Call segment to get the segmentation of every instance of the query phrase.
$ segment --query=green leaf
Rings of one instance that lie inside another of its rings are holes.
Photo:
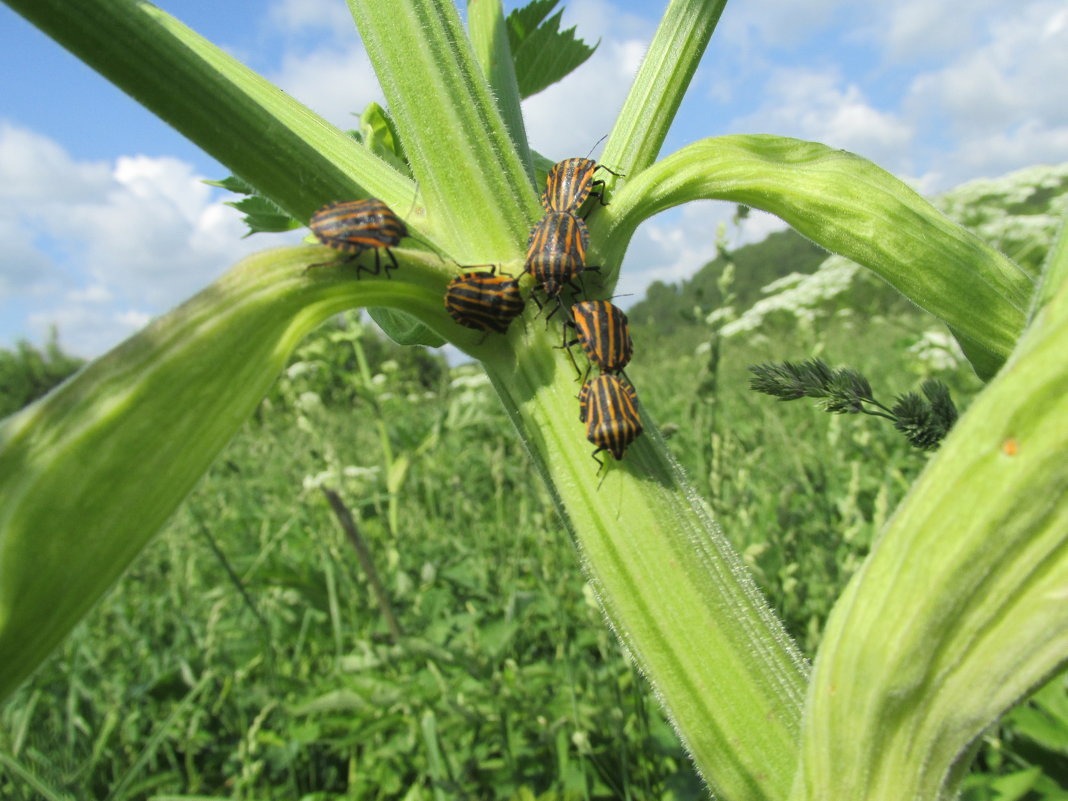
[[[957,423],[889,523],[870,556],[832,611],[817,659],[805,717],[800,778],[790,796],[795,801],[847,798],[862,801],[951,798],[960,775],[956,761],[995,719],[1068,661],[1068,423],[1068,281],[1052,259],[1046,273],[1061,276],[1008,362]]]
[[[27,676],[102,595],[161,526],[223,446],[253,411],[305,333],[338,311],[368,303],[395,306],[421,315],[423,322],[446,331],[453,326],[440,302],[447,276],[438,262],[415,251],[396,250],[405,278],[353,280],[343,269],[325,268],[306,274],[308,264],[321,259],[322,247],[276,249],[247,258],[214,284],[85,368],[46,397],[0,423],[0,655],[0,697],[8,694]]]
[[[370,102],[360,116],[360,138],[363,144],[377,156],[390,164],[399,171],[406,174],[410,173],[404,153],[402,144],[394,123],[386,111],[378,103]]]
[[[250,184],[235,176],[231,175],[221,180],[202,180],[205,184],[222,188],[234,193],[239,194],[251,195],[256,193],[255,188]]]
[[[136,0],[5,0],[8,5],[171,125],[296,219],[306,220],[314,210],[335,199],[375,196],[397,208],[414,195],[413,183],[361,145],[226,53],[154,5]],[[422,236],[433,236],[425,228]]]
[[[394,342],[401,345],[423,345],[429,347],[441,347],[446,340],[431,330],[417,319],[408,314],[392,309],[381,307],[371,307],[367,309],[369,315]]]
[[[525,6],[513,10],[508,16],[506,24],[509,44],[513,53],[517,51],[523,43],[543,22],[558,4],[559,0],[533,0]]]
[[[533,166],[521,108],[519,89],[513,62],[513,51],[510,45],[500,0],[468,0],[468,27],[474,53],[491,88],[498,108],[529,178],[533,179]]]
[[[400,492],[406,479],[411,462],[410,457],[406,454],[401,454],[391,463],[387,479],[387,491],[391,494],[396,494]]]
[[[508,38],[511,49],[520,96],[524,99],[538,93],[572,72],[591,57],[597,46],[590,47],[575,35],[575,27],[560,31],[562,11],[545,18],[557,4],[557,0],[535,0],[528,5],[509,14],[507,21]]]
[[[991,783],[991,787],[997,794],[997,801],[1019,801],[1027,796],[1042,776],[1041,767],[1035,766],[999,777]]]
[[[898,179],[861,157],[816,143],[768,135],[735,135],[702,140],[687,146],[631,178],[613,192],[612,203],[590,221],[591,237],[606,243],[600,253],[609,264],[617,263],[637,225],[663,210],[694,199],[707,198],[743,203],[771,212],[826,249],[845,256],[872,270],[918,305],[942,319],[971,342],[970,355],[977,346],[987,352],[989,360],[971,360],[985,378],[1009,355],[1023,326],[1034,283],[1016,264],[952,221]]]
[[[263,232],[282,232],[296,229],[302,227],[300,223],[287,214],[271,201],[261,196],[253,196],[237,201],[229,202],[225,204],[233,207],[243,213],[245,223],[249,229],[245,236]]]
[[[1063,755],[1068,755],[1068,726],[1063,719],[1054,717],[1039,709],[1029,706],[1025,706],[1013,712],[1011,718],[1017,734],[1032,740],[1047,749],[1058,752]]]

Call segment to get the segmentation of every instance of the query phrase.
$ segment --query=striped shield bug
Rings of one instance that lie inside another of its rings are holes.
[[[633,346],[626,314],[618,307],[606,300],[590,300],[573,304],[570,309],[570,318],[564,325],[574,330],[575,338],[564,343],[566,348],[578,343],[587,356],[591,367],[594,363],[605,373],[618,373],[624,369],[633,356]],[[588,367],[585,377],[589,375]]]
[[[447,286],[444,301],[447,312],[459,325],[475,330],[505,333],[511,321],[523,312],[524,304],[517,280],[505,274],[496,274],[494,266],[490,271],[467,271],[452,279]]]
[[[555,164],[548,173],[546,189],[541,196],[542,207],[547,211],[577,213],[590,195],[596,197],[601,205],[608,205],[603,196],[605,181],[593,179],[597,170],[603,170],[617,177],[622,175],[588,158],[580,158],[576,157],[563,160]]]
[[[632,385],[625,378],[612,374],[601,374],[583,384],[579,397],[580,411],[580,421],[587,424],[587,439],[597,447],[592,456],[603,467],[603,461],[597,458],[597,454],[606,450],[618,461],[622,459],[629,445],[641,434],[643,429],[637,407],[637,394]]]
[[[585,262],[589,235],[585,224],[582,220],[567,212],[549,212],[535,226],[529,238],[524,273],[529,272],[534,278],[536,287],[541,289],[548,299],[557,299],[559,309],[559,296],[565,285],[575,291],[582,291],[574,282],[584,271],[596,271],[598,267],[587,266]],[[541,303],[535,297],[535,301],[541,309]]]
[[[385,275],[388,279],[390,269],[396,269],[398,265],[391,249],[409,234],[405,225],[386,204],[377,199],[368,198],[359,200],[331,203],[319,209],[312,215],[309,225],[314,235],[326,246],[349,255],[336,261],[310,265],[309,268],[353,261],[366,250],[374,250],[374,269],[362,264],[356,265],[357,277],[364,271],[377,276],[381,271],[379,250],[384,250],[392,265],[385,265]]]

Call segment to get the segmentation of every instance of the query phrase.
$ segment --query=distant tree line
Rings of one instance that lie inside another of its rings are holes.
[[[47,343],[41,349],[24,340],[19,340],[12,350],[0,349],[0,418],[10,415],[48,392],[81,367],[85,360],[63,352],[58,343],[56,332],[53,328]]]
[[[773,281],[791,273],[811,274],[827,258],[828,253],[792,230],[773,233],[760,243],[744,246],[725,254],[721,254],[706,264],[691,278],[676,285],[655,282],[648,288],[645,298],[627,310],[632,325],[654,329],[658,335],[666,336],[703,319],[711,311],[721,306],[723,300],[718,282],[729,260],[736,266],[732,289],[739,309],[748,308],[762,296],[761,289]]]

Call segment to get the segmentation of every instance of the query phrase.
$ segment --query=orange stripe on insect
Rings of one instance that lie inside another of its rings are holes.
[[[570,320],[565,322],[565,330],[569,327],[575,331],[575,338],[564,343],[565,348],[579,343],[585,353],[592,367],[595,363],[603,373],[619,373],[626,367],[633,355],[633,346],[626,314],[618,307],[605,299],[578,302],[570,307]],[[585,377],[589,375],[588,368]]]
[[[597,458],[597,454],[606,450],[617,460],[621,460],[630,444],[642,433],[643,429],[637,407],[637,394],[630,382],[615,374],[602,374],[583,384],[579,397],[580,411],[580,421],[587,424],[587,439],[597,447],[591,456],[603,467],[603,461]]]
[[[397,246],[401,240],[409,235],[405,225],[383,201],[374,198],[332,203],[317,210],[310,219],[309,227],[323,245],[350,255],[333,262],[325,262],[311,265],[307,268],[352,262],[365,251],[373,249],[375,262],[373,271],[368,265],[356,264],[357,279],[362,271],[378,276],[381,270],[379,251],[384,251],[389,258],[392,266],[386,264],[385,277],[389,278],[389,270],[398,268],[397,262],[390,248]]]
[[[591,195],[597,198],[601,205],[608,205],[604,198],[605,181],[593,179],[596,170],[603,170],[617,177],[623,176],[589,158],[569,158],[555,164],[550,170],[547,177],[546,189],[541,196],[542,207],[547,211],[577,213]]]
[[[529,273],[534,277],[535,288],[543,292],[547,299],[558,299],[565,286],[575,291],[583,291],[575,282],[583,272],[595,271],[600,268],[586,265],[586,253],[589,235],[584,222],[570,213],[562,212],[550,212],[543,217],[533,229],[529,238],[524,273]],[[542,302],[536,300],[540,308]]]
[[[458,324],[475,330],[505,333],[512,320],[522,313],[525,304],[520,292],[519,281],[505,274],[495,274],[495,267],[488,271],[467,271],[452,279],[447,286],[444,301],[447,312]]]

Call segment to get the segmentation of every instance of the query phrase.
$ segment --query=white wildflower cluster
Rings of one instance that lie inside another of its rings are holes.
[[[771,315],[787,315],[803,326],[810,326],[817,320],[833,312],[832,302],[850,289],[861,268],[853,262],[841,256],[831,256],[822,263],[815,273],[808,275],[793,273],[766,285],[762,291],[768,296],[756,303],[737,319],[723,326],[720,332],[723,337],[730,337],[760,328]]]
[[[460,372],[460,368],[456,368],[456,374],[451,380],[449,386],[451,390],[458,391],[479,391],[489,386],[490,382],[488,375],[483,372]]]
[[[933,203],[951,218],[971,230],[987,243],[1013,258],[1029,271],[1036,271],[1050,246],[1068,209],[1068,168],[1067,164],[1029,167],[998,178],[972,181],[933,199]],[[766,296],[734,320],[730,320],[733,310],[716,310],[706,318],[706,323],[726,338],[759,329],[773,318],[786,319],[801,327],[811,327],[814,322],[835,313],[834,302],[858,280],[870,276],[859,265],[840,256],[831,256],[811,275],[791,274],[769,284],[761,290]],[[962,360],[959,349],[949,335],[929,332],[917,346],[916,356],[922,360],[930,358],[932,369],[950,369],[934,366]]]
[[[933,203],[951,218],[973,231],[984,241],[1033,269],[1051,245],[1068,206],[1068,164],[1053,166],[1035,166],[1023,169],[995,179],[981,179],[967,183],[933,199]]]
[[[486,373],[474,365],[462,365],[453,368],[450,383],[450,401],[446,421],[447,426],[451,428],[461,428],[484,419],[487,410],[491,405],[486,402],[490,394],[491,383]]]
[[[304,490],[314,490],[323,486],[334,487],[350,485],[349,489],[359,489],[364,484],[377,482],[381,468],[377,466],[364,467],[364,466],[345,465],[339,469],[335,467],[313,474],[305,475],[302,484]]]
[[[314,392],[309,391],[305,391],[300,393],[296,400],[295,405],[300,412],[307,414],[319,413],[325,410],[320,395]]]
[[[285,369],[285,375],[288,379],[293,380],[300,378],[310,373],[317,373],[321,368],[318,363],[306,361],[296,361]]]
[[[737,315],[734,308],[730,306],[724,306],[715,309],[707,315],[705,322],[711,327],[716,327],[724,323],[729,322]]]
[[[953,370],[965,363],[965,357],[956,340],[946,330],[930,330],[924,332],[917,343],[911,346],[908,351],[918,363],[924,366],[932,372]]]

